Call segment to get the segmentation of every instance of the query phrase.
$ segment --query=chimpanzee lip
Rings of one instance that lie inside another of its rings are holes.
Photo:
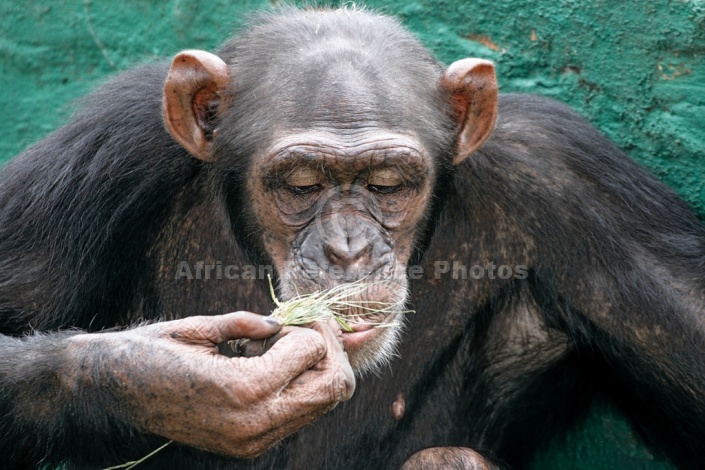
[[[371,328],[363,331],[347,332],[344,331],[342,338],[344,350],[349,353],[360,349],[368,341],[382,332],[379,329]]]
[[[346,324],[354,331],[350,332],[343,331],[344,334],[353,334],[368,331],[377,327],[382,328],[389,327],[389,324],[397,317],[396,312],[382,316],[378,315],[360,318],[360,321],[355,321],[355,319],[346,320]]]
[[[354,332],[360,332],[368,330],[374,327],[374,325],[367,323],[360,323],[348,322],[348,324],[353,331],[354,329]]]

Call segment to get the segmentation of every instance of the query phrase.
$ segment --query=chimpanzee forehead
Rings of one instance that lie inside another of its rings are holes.
[[[452,129],[445,110],[446,101],[437,84],[443,69],[419,42],[393,19],[364,12],[343,11],[320,13],[308,11],[294,11],[283,15],[265,14],[238,38],[224,47],[219,54],[230,64],[233,83],[230,111],[223,121],[227,139],[233,148],[262,150],[273,141],[274,135],[296,129],[325,130],[347,133],[367,129],[385,129],[404,133],[415,132],[426,145],[440,142],[443,149],[452,142]]]
[[[329,127],[343,130],[348,129],[375,127],[382,128],[409,127],[400,122],[405,110],[404,102],[417,98],[400,92],[400,89],[384,77],[380,77],[374,72],[348,62],[333,62],[321,67],[313,67],[299,72],[298,76],[290,78],[289,82],[279,90],[286,93],[288,99],[282,100],[284,119],[294,121],[301,127]]]
[[[399,109],[389,109],[390,105],[412,100],[427,103],[435,93],[442,69],[421,43],[399,25],[394,19],[362,11],[321,11],[317,10],[287,11],[283,14],[263,14],[241,36],[225,46],[220,55],[233,67],[232,74],[235,80],[235,94],[248,93],[271,102],[278,107],[284,106],[300,113],[299,120],[317,103],[321,109],[335,109],[335,96],[342,98],[340,104],[360,105],[362,111],[398,115]]]

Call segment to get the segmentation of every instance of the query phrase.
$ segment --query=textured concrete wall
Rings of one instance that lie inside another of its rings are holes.
[[[399,17],[446,63],[468,56],[488,57],[497,63],[501,90],[543,93],[570,104],[682,195],[701,215],[705,215],[705,27],[705,0],[626,0],[474,1],[450,0],[430,1],[378,0],[366,4]],[[0,4],[0,163],[65,122],[72,109],[69,104],[112,74],[156,56],[169,56],[184,48],[212,49],[225,39],[249,11],[279,3],[260,0],[242,1],[150,0],[18,1],[3,0]],[[619,415],[605,406],[597,406],[589,419],[572,434],[536,458],[536,468],[670,468],[645,450]]]

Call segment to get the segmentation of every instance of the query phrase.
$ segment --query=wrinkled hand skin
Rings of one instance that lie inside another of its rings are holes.
[[[450,470],[454,469],[461,470],[500,470],[500,467],[488,461],[479,454],[471,449],[460,447],[435,447],[422,450],[412,455],[404,464],[400,470]]]
[[[64,377],[63,386],[86,397],[86,387],[102,394],[109,393],[115,406],[106,412],[144,431],[162,436],[193,447],[235,457],[255,457],[286,437],[351,397],[355,388],[354,374],[341,344],[341,333],[335,322],[314,325],[310,328],[285,327],[267,322],[266,317],[246,312],[238,312],[220,316],[191,318],[159,323],[119,332],[78,335],[70,338],[67,353],[72,356],[67,363],[76,364]],[[261,339],[269,337],[281,330],[282,337],[267,353],[259,357],[231,358],[218,354],[216,345],[223,341],[243,337]]]

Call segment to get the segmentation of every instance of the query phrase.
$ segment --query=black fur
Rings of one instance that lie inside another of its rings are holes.
[[[354,397],[257,460],[234,461],[172,444],[141,466],[147,468],[396,468],[414,452],[432,446],[468,446],[522,469],[536,449],[580,418],[596,395],[613,401],[628,417],[648,444],[684,468],[702,467],[701,445],[705,440],[704,288],[705,230],[673,192],[635,164],[575,113],[552,101],[530,96],[501,96],[497,129],[483,147],[439,183],[433,220],[424,242],[424,278],[411,283],[415,313],[392,371],[360,382]],[[161,90],[168,66],[162,63],[126,73],[90,97],[72,122],[10,162],[0,176],[0,333],[0,452],[8,469],[67,463],[69,468],[115,465],[141,456],[164,442],[122,422],[107,394],[68,397],[59,386],[65,361],[61,329],[72,328],[93,331],[155,319],[246,309],[265,313],[270,307],[263,281],[176,282],[173,275],[177,260],[266,261],[252,221],[243,216],[249,196],[242,189],[251,154],[267,139],[271,115],[259,100],[277,99],[276,89],[267,94],[268,77],[248,84],[276,52],[296,45],[296,32],[317,27],[317,14],[288,11],[255,21],[255,26],[276,35],[246,33],[220,51],[243,73],[233,111],[222,120],[221,154],[232,151],[232,159],[205,166],[182,150],[165,131],[161,116]],[[323,27],[367,42],[384,69],[420,61],[426,68],[417,75],[401,77],[407,84],[442,71],[392,20],[376,20],[367,13],[341,12]],[[415,111],[391,109],[389,113],[419,118],[393,124],[420,130],[436,158],[448,159],[448,124],[433,117],[442,106],[438,96],[419,97]],[[455,260],[465,265],[527,266],[526,278],[463,280],[445,274],[434,280],[434,262]],[[389,408],[401,392],[407,409],[401,421],[393,420]],[[427,93],[414,84],[408,86],[421,96]]]

